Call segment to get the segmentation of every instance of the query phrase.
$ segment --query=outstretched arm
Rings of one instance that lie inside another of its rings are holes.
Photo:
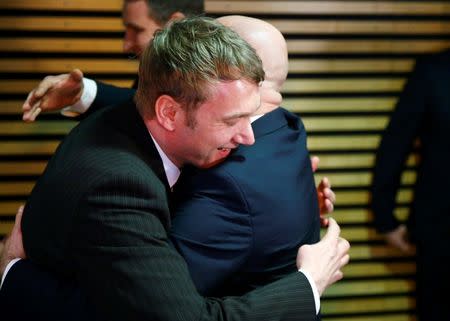
[[[41,112],[56,111],[64,109],[64,115],[74,117],[76,116],[85,117],[98,110],[113,104],[116,104],[132,98],[135,91],[134,89],[117,87],[83,77],[83,73],[78,69],[75,69],[69,73],[52,76],[47,76],[39,83],[37,87],[30,92],[22,107],[23,111],[23,120],[27,122],[33,122]]]

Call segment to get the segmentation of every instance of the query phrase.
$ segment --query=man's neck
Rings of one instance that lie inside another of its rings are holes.
[[[146,125],[149,133],[153,141],[163,163],[165,173],[170,187],[174,185],[178,179],[180,175],[180,167],[171,160],[164,148],[165,144],[160,144],[164,142],[164,141],[158,131],[152,125],[148,126]]]

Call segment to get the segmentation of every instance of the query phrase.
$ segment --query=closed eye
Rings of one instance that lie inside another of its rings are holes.
[[[224,122],[226,125],[231,127],[237,124],[239,120],[239,118],[233,118],[225,120],[224,121]]]

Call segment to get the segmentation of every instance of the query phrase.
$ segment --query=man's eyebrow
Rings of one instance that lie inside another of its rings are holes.
[[[257,108],[253,111],[249,113],[237,113],[229,115],[224,117],[224,120],[226,120],[238,118],[245,117],[249,117],[253,115],[262,107],[261,101]]]
[[[123,23],[123,24],[125,27],[129,27],[134,29],[138,29],[139,30],[144,29],[144,28],[132,22],[127,22],[129,23]]]

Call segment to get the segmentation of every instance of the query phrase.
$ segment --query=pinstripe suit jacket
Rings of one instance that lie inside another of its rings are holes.
[[[307,320],[315,320],[314,300],[309,283],[301,273],[294,273],[276,282],[251,292],[242,298],[231,297],[221,300],[204,298],[198,295],[191,280],[185,263],[179,254],[169,246],[167,232],[170,226],[170,218],[167,199],[168,188],[161,160],[143,122],[132,103],[128,102],[122,105],[105,109],[82,122],[69,134],[60,146],[33,190],[25,210],[22,226],[24,234],[24,245],[31,261],[50,270],[77,280],[97,308],[100,316],[110,320]]]

